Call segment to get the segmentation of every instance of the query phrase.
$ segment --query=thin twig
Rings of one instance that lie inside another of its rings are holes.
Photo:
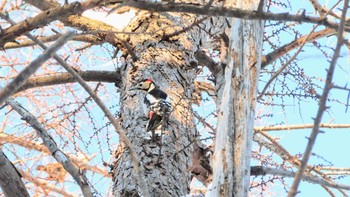
[[[318,0],[309,0],[312,5],[313,5],[315,10],[318,12],[319,12],[319,13],[321,17],[328,13],[329,11],[329,15],[330,15],[338,19],[340,19],[340,16],[339,16],[332,11],[327,10],[327,8],[326,8],[319,3]]]
[[[314,124],[301,124],[299,125],[290,125],[272,126],[264,126],[254,127],[254,131],[275,131],[291,130],[304,129],[313,128]],[[321,123],[320,126],[320,128],[350,128],[350,124],[335,124]]]
[[[40,55],[18,74],[16,78],[14,79],[8,84],[0,91],[0,106],[12,95],[22,86],[31,75],[35,73],[38,68],[45,62],[59,49],[74,35],[73,32],[68,32],[60,37],[56,42],[49,47]]]
[[[195,26],[196,26],[208,18],[209,17],[204,17],[198,20],[195,20],[193,23],[186,27],[185,27],[178,31],[172,32],[174,33],[167,34],[162,37],[162,40],[167,40],[172,37],[180,34],[186,32]]]
[[[309,39],[315,30],[319,25],[318,23],[317,25],[315,25],[309,34],[305,38],[302,43],[299,47],[299,48],[293,56],[277,71],[270,79],[265,86],[260,94],[257,98],[257,100],[260,100],[265,93],[267,89],[270,85],[279,75],[297,56],[301,51],[303,47]],[[326,14],[324,17],[326,17],[328,13],[334,9],[338,4],[341,1],[338,1]]]
[[[264,146],[266,148],[280,156],[283,160],[291,164],[296,167],[299,167],[301,162],[299,159],[294,156],[293,156],[279,143],[272,137],[266,133],[262,131],[257,131],[259,134],[263,136],[271,142],[271,143],[268,142],[262,138],[258,135],[254,135],[254,141],[258,143],[260,146]],[[329,184],[335,184],[334,181],[329,178],[325,176],[325,174],[318,169],[308,165],[307,168],[309,174],[312,170],[313,171],[323,177],[326,182],[329,182]],[[340,189],[339,188],[339,192],[340,192],[344,195],[346,195],[346,193]]]
[[[349,91],[350,93],[350,88],[340,86],[336,85],[332,85],[332,88],[342,90]]]
[[[326,104],[329,93],[332,87],[332,82],[336,64],[338,58],[340,53],[341,48],[343,44],[344,38],[343,36],[346,16],[349,0],[345,0],[344,3],[341,19],[338,31],[338,38],[337,43],[331,63],[328,71],[326,80],[324,90],[319,102],[319,106],[316,117],[314,121],[314,126],[307,145],[305,152],[304,152],[301,164],[293,182],[292,186],[288,194],[288,197],[295,197],[298,192],[298,187],[302,178],[304,172],[306,168],[311,152],[316,140],[317,136],[319,132],[320,125],[322,118],[324,112],[327,108]]]
[[[60,57],[54,53],[53,58],[57,60],[81,85],[88,93],[104,113],[116,130],[119,135],[121,140],[129,150],[131,157],[134,169],[138,175],[138,179],[137,180],[140,186],[140,193],[143,195],[141,196],[150,197],[147,184],[145,180],[143,169],[139,167],[140,163],[136,153],[131,143],[124,132],[120,124],[119,119],[116,119],[106,106],[105,107],[104,103],[90,87],[74,69],[69,65]],[[45,49],[48,47],[35,37],[28,33],[24,34],[30,39],[37,43],[41,48]],[[16,23],[9,18],[5,19],[13,25]]]
[[[319,25],[315,25],[311,31],[308,35],[303,41],[301,45],[300,45],[298,49],[292,57],[276,72],[270,79],[266,84],[265,86],[258,97],[257,96],[257,100],[260,100],[264,95],[266,91],[270,85],[280,74],[293,60],[297,57],[302,50],[307,41],[314,31],[318,26]]]
[[[277,59],[291,51],[295,49],[299,46],[304,42],[306,37],[308,37],[309,38],[305,41],[309,43],[321,38],[332,35],[336,33],[336,30],[335,30],[331,28],[325,28],[325,29],[312,33],[312,35],[311,36],[307,35],[302,36],[295,40],[282,46],[279,48],[267,54],[262,57],[261,66],[262,69],[266,68],[269,65]]]
[[[52,137],[48,132],[31,113],[18,103],[11,99],[9,99],[5,102],[12,107],[15,111],[21,115],[23,119],[35,129],[37,133],[42,139],[45,146],[47,147],[51,154],[64,168],[74,179],[80,187],[84,196],[87,197],[92,197],[93,195],[87,179],[84,173],[74,166],[72,162],[58,147],[56,143]]]
[[[142,1],[126,1],[125,5],[136,8],[153,12],[175,12],[190,13],[199,15],[214,16],[219,16],[239,18],[249,20],[268,20],[296,22],[312,23],[329,27],[334,28],[338,28],[339,24],[331,21],[323,17],[317,17],[295,14],[281,13],[277,13],[267,12],[259,13],[255,10],[245,10],[236,8],[220,7],[209,7],[208,9],[204,9],[205,5],[202,6],[193,4],[174,3],[174,4],[157,3]],[[349,32],[350,28],[346,27],[345,31]]]
[[[251,175],[255,175],[256,176],[269,174],[277,176],[288,177],[293,177],[295,176],[295,172],[290,171],[283,169],[272,168],[260,166],[252,166],[251,169]],[[313,175],[312,174],[308,174],[303,177],[303,181],[309,182],[310,183],[317,184],[328,187],[333,188],[339,189],[350,190],[350,186],[349,185],[339,184],[341,183],[328,182],[321,178]]]

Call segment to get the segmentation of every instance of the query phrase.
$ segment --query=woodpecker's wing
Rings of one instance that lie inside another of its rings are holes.
[[[159,99],[166,100],[167,98],[167,94],[163,91],[159,89],[155,89],[151,90],[148,94],[152,96],[156,99],[159,100]]]
[[[144,102],[147,106],[149,108],[150,108],[152,104],[157,103],[159,103],[160,100],[165,100],[163,101],[167,100],[167,94],[161,90],[157,89],[154,89],[152,90],[145,95]]]
[[[162,120],[162,117],[154,113],[150,118],[147,124],[146,129],[147,132],[150,131],[157,129],[158,125],[159,127]]]

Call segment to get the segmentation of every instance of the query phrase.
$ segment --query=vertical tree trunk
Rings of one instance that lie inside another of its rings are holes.
[[[175,15],[164,17],[163,15],[146,13],[141,17],[139,25],[132,30],[136,32],[140,31],[142,34],[130,36],[129,44],[134,47],[135,53],[139,58],[138,62],[126,63],[121,72],[123,77],[120,88],[121,92],[121,120],[123,128],[134,147],[140,158],[140,167],[143,168],[148,186],[149,192],[151,196],[182,196],[188,194],[189,190],[190,175],[189,168],[191,161],[192,147],[190,144],[194,137],[194,128],[191,102],[191,98],[195,76],[195,72],[192,68],[194,62],[193,53],[197,47],[195,37],[189,33],[185,33],[180,36],[176,36],[168,40],[159,40],[165,34],[173,33],[176,29],[170,28],[166,28],[151,35],[146,34],[152,32],[157,29],[161,29],[173,24],[177,25],[188,19],[185,15]],[[147,122],[143,117],[145,116],[141,106],[145,92],[137,91],[127,91],[131,86],[136,84],[136,81],[150,77],[163,90],[168,94],[172,103],[173,112],[171,113],[168,127],[166,128],[160,146],[160,141],[154,142],[148,139],[145,126]],[[137,178],[133,170],[131,158],[126,148],[121,143],[117,149],[115,167],[113,173],[114,188],[113,191],[116,196],[139,196],[141,195],[137,182]]]
[[[257,84],[260,70],[261,55],[262,49],[263,21],[250,21],[238,19],[232,19],[231,28],[228,34],[230,41],[226,54],[226,66],[222,75],[216,77],[217,81],[218,103],[217,102],[218,116],[218,124],[215,142],[215,147],[213,159],[213,180],[208,189],[207,196],[233,196],[244,197],[248,194],[250,175],[250,162],[251,148],[253,137],[253,129],[255,113]],[[260,0],[254,0],[248,1],[242,0],[235,0],[230,2],[230,6],[244,9],[257,10]]]

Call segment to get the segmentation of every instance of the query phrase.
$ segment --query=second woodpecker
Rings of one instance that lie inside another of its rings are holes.
[[[147,92],[144,98],[143,104],[142,104],[145,115],[148,117],[148,122],[146,126],[146,132],[152,131],[152,140],[156,141],[156,138],[155,133],[161,129],[161,125],[164,125],[162,121],[167,121],[168,118],[171,111],[171,104],[169,99],[166,93],[158,88],[157,87],[155,83],[150,79],[145,79],[141,81],[140,81],[137,85],[129,90],[143,90]]]

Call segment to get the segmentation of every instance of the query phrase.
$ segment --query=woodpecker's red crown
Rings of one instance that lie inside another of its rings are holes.
[[[154,82],[151,79],[147,78],[149,79],[145,79],[141,81],[132,88],[129,90],[134,90],[138,89],[141,90],[150,91],[156,87]]]

